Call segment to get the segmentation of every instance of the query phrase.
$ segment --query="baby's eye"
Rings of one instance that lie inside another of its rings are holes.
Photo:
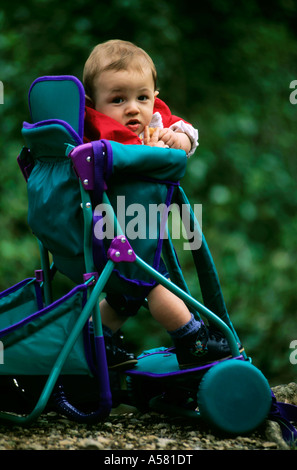
[[[146,101],[148,98],[148,96],[144,95],[140,95],[138,98],[139,101]]]
[[[125,100],[121,97],[115,97],[112,99],[112,103],[118,104],[123,102]]]

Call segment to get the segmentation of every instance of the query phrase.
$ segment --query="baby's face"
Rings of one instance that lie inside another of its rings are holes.
[[[138,135],[142,133],[145,127],[149,125],[152,117],[155,98],[158,93],[154,91],[154,83],[151,70],[146,68],[142,73],[134,70],[119,70],[121,71],[107,70],[102,72],[95,82],[96,96],[94,106],[96,110],[114,119]]]

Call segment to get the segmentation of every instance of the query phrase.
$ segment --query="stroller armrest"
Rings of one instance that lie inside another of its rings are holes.
[[[184,176],[187,160],[186,154],[183,150],[168,149],[136,145],[126,145],[111,141],[102,140],[76,146],[69,154],[73,162],[75,170],[83,185],[86,190],[94,190],[94,184],[96,159],[104,159],[104,178],[107,182],[111,176],[129,176],[151,178],[164,181],[178,182]]]

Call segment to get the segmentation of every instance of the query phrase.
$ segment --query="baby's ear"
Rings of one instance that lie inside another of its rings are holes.
[[[85,95],[85,105],[91,108],[94,108],[94,106],[93,102],[89,96],[87,95]]]
[[[154,93],[154,98],[155,98],[159,95],[159,91],[157,89]]]

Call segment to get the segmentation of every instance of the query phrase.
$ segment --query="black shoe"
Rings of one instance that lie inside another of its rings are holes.
[[[232,356],[232,355],[227,339],[223,336],[222,332],[218,330],[211,327],[209,329],[209,337],[207,345],[209,354],[209,356],[213,358],[214,361],[217,356],[218,352],[219,351],[223,358],[227,358]],[[239,343],[238,344],[239,351],[241,354],[244,350],[243,346]]]
[[[176,354],[180,369],[182,369],[198,367],[222,360],[232,356],[230,348],[226,339],[219,331],[213,330],[208,331],[204,324],[195,334],[189,335],[175,341],[176,350]]]
[[[175,338],[174,342],[176,350],[176,354],[180,369],[198,367],[204,362],[208,352],[207,345],[209,336],[207,329],[203,323],[198,331],[193,334],[189,334],[181,338]]]
[[[138,363],[137,359],[134,354],[126,351],[122,346],[122,336],[117,333],[111,336],[104,336],[105,345],[108,368],[114,370],[126,370],[129,368],[133,367]]]

